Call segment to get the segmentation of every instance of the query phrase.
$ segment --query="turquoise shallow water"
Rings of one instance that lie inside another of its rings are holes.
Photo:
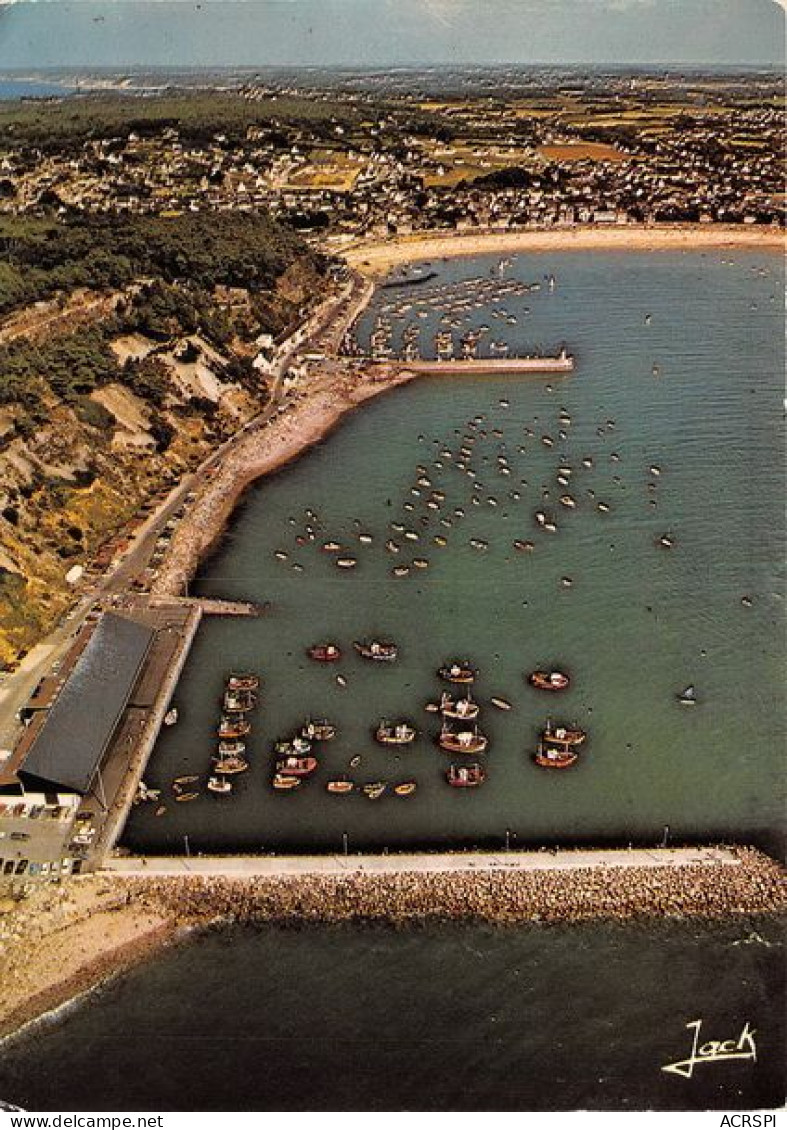
[[[483,311],[454,311],[455,320],[488,325],[517,352],[567,343],[578,358],[572,378],[436,378],[422,381],[368,403],[314,451],[249,491],[220,549],[201,571],[197,592],[271,602],[271,613],[258,621],[205,621],[178,689],[179,724],[162,734],[146,779],[166,793],[173,776],[207,771],[223,678],[230,667],[258,669],[265,681],[249,747],[252,766],[230,798],[201,797],[155,818],[152,805],[134,809],[124,838],[131,847],[181,852],[188,834],[191,850],[338,850],[347,834],[349,848],[479,844],[614,841],[658,842],[667,824],[673,839],[724,837],[776,845],[783,806],[780,759],[784,744],[783,484],[784,418],[780,264],[777,256],[739,252],[519,256],[503,277],[532,283],[554,273],[557,287],[491,301]],[[478,665],[482,728],[490,737],[488,782],[477,792],[450,791],[442,778],[449,759],[434,748],[435,723],[422,706],[440,695],[435,667],[455,653]],[[335,720],[340,736],[324,748],[317,778],[289,796],[270,792],[270,744],[310,715]],[[425,345],[455,285],[470,278],[494,279],[495,259],[435,263],[439,278],[416,288],[381,291],[359,328],[364,341],[382,304],[414,303],[403,315],[422,327]],[[529,758],[547,715],[581,724],[590,734],[579,765],[566,774],[549,775]],[[328,796],[324,781],[346,771],[360,781],[417,779],[419,792],[408,800]],[[396,755],[375,746],[370,733],[380,717],[410,716],[423,734],[411,749]],[[572,671],[572,689],[563,696],[541,696],[525,684],[523,673],[556,662]],[[392,667],[370,666],[352,653],[351,640],[375,635],[397,640],[402,656]],[[336,669],[307,661],[305,647],[324,638],[339,641],[347,655]],[[358,567],[343,573],[319,546],[332,538],[351,548]],[[417,556],[430,566],[396,579],[390,569]],[[533,520],[539,507],[553,513],[559,530],[546,534]],[[688,684],[696,686],[698,706],[680,707],[675,695]],[[468,435],[473,479],[455,467]],[[488,704],[494,694],[513,703],[506,714]],[[390,523],[402,523],[420,535],[410,543]],[[438,511],[425,506],[433,489],[445,494]],[[578,502],[571,511],[556,500],[567,489]],[[556,483],[560,466],[571,467],[568,489]],[[517,552],[516,539],[534,541],[533,553]],[[394,557],[383,546],[390,536],[402,546]],[[316,542],[297,546],[310,523]],[[675,540],[671,550],[656,544],[663,533]],[[419,465],[431,485],[418,487]]]
[[[33,1110],[461,1110],[641,1110],[756,1109],[780,1106],[784,1098],[784,952],[776,922],[713,926],[668,922],[649,925],[497,928],[480,925],[415,926],[401,931],[380,927],[277,929],[226,928],[191,941],[116,982],[54,1026],[4,1048],[0,1066],[0,1095]],[[747,1021],[755,1031],[756,1060],[697,1065],[690,1080],[660,1070],[689,1054],[688,1022],[701,1018],[706,1039],[737,1039]]]

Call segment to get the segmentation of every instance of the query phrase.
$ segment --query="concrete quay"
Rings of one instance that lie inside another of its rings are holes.
[[[143,878],[192,875],[250,878],[257,877],[365,875],[472,873],[516,871],[572,871],[590,869],[653,868],[719,865],[739,866],[741,861],[732,849],[716,846],[697,847],[570,850],[347,855],[261,856],[110,856],[103,861],[103,872]]]

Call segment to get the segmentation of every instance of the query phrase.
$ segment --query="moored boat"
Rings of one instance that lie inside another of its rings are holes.
[[[444,664],[438,671],[439,677],[449,682],[457,684],[471,684],[475,678],[476,672],[467,662],[461,661],[454,661]]]
[[[178,709],[175,707],[171,707],[165,714],[163,719],[164,725],[169,726],[174,725],[178,720]]]
[[[223,716],[218,727],[218,737],[221,739],[233,739],[242,737],[251,732],[251,724],[242,717],[237,717]]]
[[[173,786],[181,786],[195,782],[199,779],[198,775],[188,775],[184,776],[180,776],[174,779]]]
[[[439,708],[444,717],[461,720],[473,720],[479,715],[480,706],[468,696],[463,698],[453,699],[448,693],[443,692]]]
[[[341,651],[339,647],[332,643],[312,645],[307,651],[308,657],[316,661],[323,662],[331,662],[338,661],[341,657]]]
[[[497,696],[492,696],[490,700],[493,705],[499,709],[505,711],[510,711],[512,708],[512,704],[507,700]]]
[[[691,706],[696,705],[697,701],[695,689],[693,685],[689,685],[677,696],[678,700],[682,705]]]
[[[192,801],[198,798],[199,793],[195,792],[189,792],[185,793],[181,793],[175,796],[175,801],[178,802],[183,803]]]
[[[394,661],[398,655],[398,649],[397,645],[391,642],[385,642],[374,640],[367,643],[354,641],[353,645],[356,651],[364,658],[379,662],[387,662]]]
[[[257,700],[253,692],[249,691],[233,691],[229,689],[225,691],[223,698],[223,709],[229,713],[245,713],[251,711],[256,706]]]
[[[387,788],[386,782],[379,781],[369,783],[362,786],[362,791],[369,799],[376,800],[384,794]]]
[[[252,691],[258,689],[260,684],[260,679],[258,675],[254,673],[240,673],[238,674],[230,674],[227,680],[227,689],[233,691]]]
[[[208,780],[206,788],[211,792],[218,795],[225,795],[232,792],[232,783],[224,777],[218,776],[211,776]]]
[[[318,766],[318,762],[316,758],[311,756],[289,756],[276,761],[276,768],[277,774],[291,775],[297,777],[304,777],[308,776],[315,771]]]
[[[326,789],[329,793],[336,794],[346,794],[352,792],[355,786],[352,781],[345,779],[329,780],[326,785]]]
[[[281,791],[289,791],[297,788],[301,785],[302,781],[301,777],[290,774],[288,774],[278,772],[274,774],[271,783],[274,790]]]
[[[549,691],[561,691],[567,689],[570,683],[570,677],[565,673],[558,670],[549,671],[535,670],[528,676],[528,680],[532,686],[538,689]]]
[[[218,753],[223,756],[236,755],[240,755],[245,752],[246,746],[244,741],[223,741],[218,743]]]
[[[587,735],[585,731],[578,727],[569,727],[562,725],[555,726],[549,719],[546,726],[542,732],[542,740],[545,742],[564,744],[570,746],[577,746],[582,744],[586,739]]]
[[[556,745],[552,743],[541,741],[533,760],[541,767],[552,769],[563,769],[574,765],[578,759],[577,750],[568,745]]]
[[[454,731],[444,724],[438,739],[438,743],[441,749],[453,753],[459,753],[476,754],[485,752],[488,745],[488,739],[476,727],[466,730]]]
[[[242,757],[233,755],[214,759],[214,772],[218,774],[227,775],[234,775],[244,772],[248,769],[249,765],[248,761]]]
[[[301,729],[300,733],[302,738],[308,741],[319,741],[324,742],[333,739],[336,735],[336,726],[325,720],[314,721],[308,720]]]
[[[467,766],[460,766],[452,763],[446,773],[446,778],[450,786],[460,788],[471,788],[480,786],[484,782],[486,774],[484,769],[478,762]]]
[[[375,738],[380,744],[397,745],[409,744],[414,741],[417,732],[414,726],[405,719],[392,723],[381,721],[375,732]]]
[[[393,790],[395,795],[403,797],[411,795],[417,790],[417,782],[413,781],[406,781],[395,785]]]

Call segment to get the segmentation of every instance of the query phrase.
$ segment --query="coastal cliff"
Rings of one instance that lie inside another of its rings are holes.
[[[271,380],[252,362],[293,329],[323,285],[324,263],[289,233],[282,235],[267,221],[245,219],[235,227],[211,223],[213,259],[205,261],[206,222],[196,216],[177,223],[157,220],[118,235],[120,247],[110,247],[105,229],[81,222],[46,228],[49,271],[36,266],[21,297],[35,300],[17,306],[9,278],[0,279],[0,383],[0,667],[11,668],[123,550],[128,538],[162,498],[217,447],[262,410],[270,398]],[[0,236],[22,244],[21,260],[43,261],[42,232],[10,231],[7,219]],[[160,239],[159,255],[143,248],[142,237]],[[249,250],[258,254],[258,280],[245,258]]]

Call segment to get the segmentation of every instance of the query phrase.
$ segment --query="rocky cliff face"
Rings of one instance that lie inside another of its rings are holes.
[[[10,668],[61,616],[93,573],[102,573],[133,525],[187,472],[195,467],[221,442],[264,407],[269,393],[266,382],[250,365],[257,348],[252,334],[262,324],[286,330],[318,289],[310,267],[291,267],[282,275],[276,288],[259,296],[240,290],[216,295],[216,310],[233,329],[221,346],[200,332],[185,333],[177,321],[152,337],[136,328],[119,332],[115,315],[107,325],[103,306],[97,304],[99,323],[94,327],[115,360],[121,379],[103,381],[86,393],[59,395],[44,369],[27,384],[24,400],[0,404],[0,667]]]

